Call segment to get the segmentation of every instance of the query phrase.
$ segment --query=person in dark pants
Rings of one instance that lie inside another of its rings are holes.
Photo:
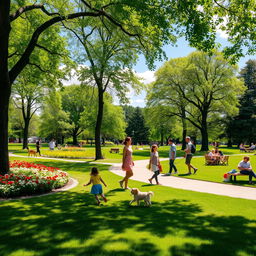
[[[40,157],[41,156],[40,147],[40,140],[37,140],[36,143],[36,152],[39,153]]]
[[[169,165],[170,167],[168,175],[171,175],[172,173],[173,168],[175,172],[173,173],[175,174],[179,173],[178,172],[176,167],[174,163],[174,162],[176,158],[176,146],[171,138],[170,140],[169,138],[168,142],[170,146],[169,157]]]
[[[239,162],[238,169],[239,169],[241,174],[248,175],[249,175],[249,184],[253,184],[252,179],[252,177],[256,178],[256,174],[253,172],[250,162],[249,163],[250,158],[247,156],[246,155],[240,163]]]
[[[155,145],[152,145],[151,151],[151,155],[149,164],[150,168],[152,171],[153,172],[154,172],[153,176],[149,179],[149,181],[152,185],[152,180],[155,179],[157,185],[161,185],[158,180],[158,175],[160,174],[159,167],[159,161],[158,146],[154,144]]]
[[[187,175],[191,175],[191,167],[194,171],[194,173],[195,175],[198,170],[198,168],[194,167],[191,163],[191,162],[193,155],[192,148],[194,147],[189,136],[187,136],[186,139],[186,149],[184,150],[185,152],[185,156],[184,156],[186,160],[185,159],[185,163],[188,167],[188,171]]]

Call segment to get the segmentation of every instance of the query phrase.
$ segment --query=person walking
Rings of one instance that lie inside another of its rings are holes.
[[[173,168],[174,170],[174,174],[177,174],[178,172],[176,167],[174,163],[174,162],[176,158],[176,146],[172,139],[169,139],[168,142],[170,146],[169,157],[169,171],[168,175],[171,175],[172,173]]]
[[[195,146],[192,144],[191,139],[188,135],[186,138],[186,149],[184,150],[185,152],[185,156],[184,156],[186,160],[185,159],[185,163],[188,167],[188,175],[189,175],[193,174],[191,172],[191,167],[194,171],[194,173],[195,175],[198,170],[198,168],[194,167],[191,163],[192,158],[194,153],[195,153]]]
[[[39,154],[41,157],[40,146],[40,140],[37,140],[36,143],[36,153],[40,153]]]
[[[153,176],[149,179],[149,181],[152,185],[152,180],[155,179],[157,185],[161,185],[158,181],[158,175],[160,174],[159,167],[160,162],[159,161],[159,155],[157,149],[158,151],[158,146],[154,144],[155,145],[152,145],[151,151],[151,155],[149,165],[150,169],[154,172]]]
[[[124,189],[128,189],[128,182],[129,178],[133,176],[133,168],[134,164],[132,158],[132,151],[133,153],[132,146],[132,141],[131,137],[126,137],[123,143],[124,145],[123,152],[122,169],[122,170],[126,172],[126,174],[124,178],[120,181],[119,182],[119,183],[122,189],[123,187],[123,183],[125,183],[125,185]]]

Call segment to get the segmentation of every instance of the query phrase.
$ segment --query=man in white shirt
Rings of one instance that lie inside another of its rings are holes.
[[[191,151],[194,146],[191,141],[190,137],[186,137],[186,141],[187,145],[185,150],[184,150],[185,152],[185,156],[184,156],[186,159],[185,163],[188,167],[188,175],[189,175],[193,174],[191,172],[191,167],[194,171],[194,175],[197,171],[199,169],[195,167],[191,164],[192,156],[193,158],[193,153]]]
[[[55,146],[55,141],[53,139],[49,142],[49,146],[50,150],[54,150]]]
[[[249,149],[251,150],[255,150],[256,145],[255,147],[254,143],[251,143],[251,145]]]
[[[253,184],[252,181],[252,177],[256,178],[256,174],[253,172],[250,162],[249,163],[250,158],[247,156],[246,155],[240,163],[239,162],[238,169],[239,169],[241,174],[249,175],[249,184]]]
[[[169,165],[170,167],[168,175],[171,175],[172,174],[172,170],[173,168],[175,172],[173,173],[175,174],[179,173],[178,172],[176,167],[174,163],[174,162],[176,158],[176,146],[171,138],[170,140],[169,138],[168,142],[170,146],[169,157]]]

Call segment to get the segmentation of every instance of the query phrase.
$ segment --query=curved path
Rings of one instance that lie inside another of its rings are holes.
[[[199,180],[182,178],[179,177],[159,175],[159,182],[163,185],[168,187],[199,192],[212,194],[231,197],[245,199],[256,200],[256,188],[248,187],[236,186],[229,184],[224,184]],[[135,163],[134,170],[134,176],[130,178],[133,180],[149,183],[148,179],[153,175],[146,167],[148,160],[138,160],[133,162]],[[119,176],[124,176],[125,172],[121,170],[121,163],[109,163],[93,162],[89,162],[92,164],[104,164],[111,165],[110,170],[113,173]],[[59,159],[54,159],[61,161],[86,163],[86,161],[75,160]],[[39,157],[35,157],[38,159],[49,159],[54,160],[53,158]],[[9,156],[22,157],[28,157],[12,154]],[[169,159],[166,158],[164,159],[160,159],[161,161]]]
[[[158,177],[160,183],[165,186],[180,189],[193,191],[213,194],[217,195],[226,196],[245,199],[256,200],[256,188],[249,187],[235,186],[231,184],[224,184],[199,180],[182,178],[178,177],[170,176],[165,176],[160,174]],[[134,176],[130,178],[133,180],[149,183],[148,179],[152,176],[152,172],[149,171],[146,167],[148,160],[139,160],[135,161],[134,172]],[[110,171],[115,174],[120,176],[124,176],[125,172],[121,170],[121,164],[112,164],[112,167],[110,167]],[[169,160],[167,159],[160,159],[163,160]]]

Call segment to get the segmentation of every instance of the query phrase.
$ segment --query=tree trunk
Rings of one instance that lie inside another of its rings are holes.
[[[161,140],[160,145],[163,146],[164,144],[164,135],[163,131],[161,131],[160,136],[161,136]]]
[[[202,113],[202,125],[200,131],[201,131],[202,143],[201,147],[201,151],[207,151],[209,150],[208,143],[209,145],[208,136],[207,117],[207,114]]]
[[[232,148],[233,145],[232,140],[231,138],[228,138],[228,142],[227,147],[228,147]]]
[[[186,143],[187,129],[187,123],[185,118],[186,118],[185,108],[184,110],[183,108],[182,113],[182,149],[183,151],[186,147]]]
[[[102,137],[102,143],[104,147],[106,143],[106,138],[104,137]]]
[[[103,100],[103,92],[102,88],[98,87],[98,111],[96,124],[95,131],[95,150],[96,154],[95,156],[95,160],[102,159],[103,159],[103,157],[101,149],[101,128],[103,116],[104,101]]]
[[[24,121],[23,137],[23,149],[27,149],[28,147],[28,134],[30,119],[26,118]]]
[[[11,92],[11,87],[8,70],[8,46],[9,42],[10,22],[9,18],[10,6],[10,0],[6,0],[4,1],[0,1],[0,93],[0,152],[0,174],[5,174],[9,172],[9,166],[8,143],[8,118],[9,100]]]
[[[7,80],[4,84],[4,80],[3,77],[1,73],[2,72],[1,63],[0,65],[0,92],[1,90],[0,97],[0,174],[3,175],[9,172],[9,165],[8,144],[8,115],[9,99],[11,90],[10,89],[10,84],[8,83],[8,79],[5,80]]]
[[[72,144],[73,142],[73,145],[78,145],[77,136],[77,129],[76,127],[73,131],[72,136],[73,140]]]

